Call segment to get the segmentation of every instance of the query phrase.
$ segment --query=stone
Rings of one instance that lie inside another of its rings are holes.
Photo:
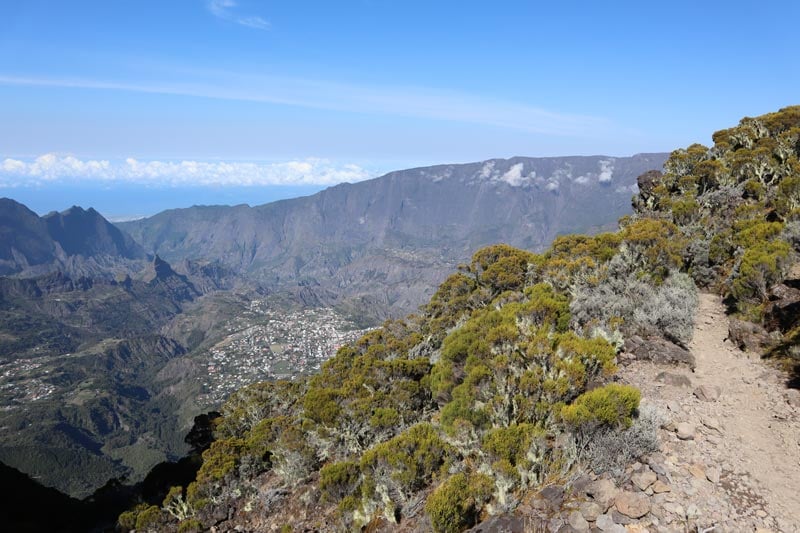
[[[678,438],[682,440],[694,440],[696,432],[696,429],[694,425],[687,422],[681,422],[676,425],[676,433]]]
[[[685,518],[685,511],[682,505],[675,502],[666,502],[663,507],[667,511],[675,515],[680,519]]]
[[[585,474],[582,474],[572,481],[571,486],[574,493],[584,493],[587,486],[592,482],[592,478]]]
[[[665,464],[666,459],[662,454],[658,453],[652,453],[647,458],[647,463],[651,470],[660,476],[665,476],[663,477],[669,478],[669,474]]]
[[[635,335],[625,340],[625,349],[637,359],[651,361],[658,364],[663,364],[684,365],[693,370],[695,367],[695,358],[689,351],[661,337],[649,337],[645,339]]]
[[[701,465],[695,463],[688,467],[689,472],[694,478],[702,480],[706,480],[706,473],[704,469]]]
[[[581,502],[579,509],[582,515],[587,521],[592,522],[596,521],[598,516],[603,512],[600,506],[596,502]]]
[[[658,382],[668,385],[676,387],[690,388],[692,386],[692,382],[687,376],[679,374],[663,371],[658,374],[655,379]]]
[[[618,492],[614,482],[608,479],[599,479],[587,485],[586,492],[601,507],[603,511],[607,510],[613,504]]]
[[[717,401],[719,398],[721,393],[721,389],[716,386],[706,385],[702,385],[695,389],[694,394],[696,397],[702,401],[711,402]]]
[[[640,518],[645,515],[650,511],[650,502],[648,497],[641,493],[626,491],[621,491],[615,499],[615,505],[618,512],[628,517],[636,519]]]
[[[659,494],[666,493],[671,491],[670,485],[660,480],[658,480],[652,485],[652,489],[655,494]]]
[[[642,174],[637,177],[637,183],[641,198],[646,201],[653,196],[653,191],[663,180],[663,173],[659,170],[651,170]]]
[[[635,520],[621,513],[615,509],[611,509],[611,515],[615,523],[622,525],[627,525],[635,522]]]
[[[718,484],[720,480],[721,473],[718,467],[713,466],[706,469],[706,477],[711,483]]]
[[[644,525],[636,523],[638,524],[632,524],[625,526],[625,530],[629,533],[649,533],[650,530]]]
[[[549,485],[541,490],[539,494],[541,498],[547,501],[549,505],[552,509],[559,509],[564,499],[564,488],[559,485]]]
[[[770,301],[764,309],[764,325],[767,330],[773,330],[788,331],[800,324],[800,290],[783,284],[780,284],[773,287],[770,291]]]
[[[612,516],[608,514],[604,514],[597,517],[595,524],[596,528],[603,532],[612,533],[625,533],[626,529],[622,526],[614,522]]]
[[[567,521],[568,525],[572,527],[575,531],[589,531],[589,524],[580,511],[572,511],[569,515]]]
[[[547,525],[548,531],[555,533],[559,531],[565,524],[563,519],[559,517],[554,517],[550,519]]]
[[[756,515],[760,518],[765,518],[769,515],[764,511],[765,510],[760,509],[756,510]]]
[[[794,407],[800,408],[800,390],[794,389],[787,389],[785,392],[786,399],[786,403]]]
[[[728,339],[741,350],[757,353],[761,353],[764,349],[772,344],[770,337],[766,329],[759,325],[734,318],[730,318],[729,322]]]
[[[702,424],[707,428],[720,432],[722,431],[722,426],[720,422],[717,418],[711,417],[702,417],[701,420]]]
[[[648,489],[651,485],[657,481],[657,474],[650,469],[651,468],[647,468],[640,472],[635,473],[631,476],[631,480],[633,483],[639,490],[644,491]]]

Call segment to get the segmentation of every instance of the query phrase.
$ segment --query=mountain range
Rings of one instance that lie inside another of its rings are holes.
[[[325,305],[347,302],[371,309],[381,317],[401,315],[413,311],[431,296],[433,288],[458,264],[467,260],[476,248],[501,241],[532,251],[542,251],[557,235],[576,232],[593,232],[613,228],[618,218],[630,211],[630,200],[636,190],[636,177],[648,170],[660,168],[668,154],[642,154],[617,159],[605,156],[495,159],[477,163],[445,165],[397,171],[372,180],[335,186],[314,195],[257,206],[209,206],[165,211],[149,218],[117,224],[148,251],[171,261],[196,260],[215,261],[265,288],[276,289],[312,288]]]

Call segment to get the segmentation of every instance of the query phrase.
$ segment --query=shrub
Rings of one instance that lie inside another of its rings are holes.
[[[138,513],[136,518],[135,527],[136,530],[145,532],[156,531],[161,528],[158,527],[163,518],[161,510],[156,506],[149,506]]]
[[[360,463],[361,472],[368,480],[367,487],[372,486],[374,491],[379,484],[389,492],[399,493],[401,497],[407,496],[427,485],[441,469],[451,461],[454,456],[454,449],[441,439],[432,425],[424,423],[414,426],[390,440],[372,447],[362,455]],[[369,498],[374,494],[364,494]]]
[[[697,290],[692,280],[688,275],[674,271],[669,271],[662,284],[658,285],[639,278],[631,269],[622,255],[614,258],[609,265],[607,274],[602,282],[594,286],[584,286],[576,289],[570,307],[574,327],[588,332],[598,327],[609,333],[620,327],[626,335],[663,336],[676,342],[685,344],[690,340],[693,330],[693,319],[697,302]]]
[[[620,479],[625,473],[625,468],[633,462],[660,449],[658,431],[664,420],[664,415],[658,410],[650,406],[642,406],[638,416],[629,428],[611,427],[600,428],[589,434],[576,434],[575,438],[579,440],[579,459],[586,464],[598,475],[607,472]]]
[[[635,412],[639,405],[641,394],[638,389],[630,386],[612,383],[585,393],[580,396],[571,404],[564,407],[561,412],[564,422],[576,428],[587,428],[601,426],[630,426]]]
[[[193,518],[182,521],[179,525],[178,528],[178,533],[199,533],[205,530],[203,523],[196,519]]]
[[[773,241],[760,244],[746,250],[743,255],[737,270],[734,274],[730,293],[738,300],[763,301],[767,298],[767,289],[776,283],[781,281],[790,256],[791,249],[787,243],[782,241]]]
[[[243,439],[232,438],[214,441],[211,445],[202,455],[203,459],[203,463],[197,475],[197,481],[201,483],[209,481],[217,481],[222,480],[225,476],[234,471],[240,460],[245,445]]]
[[[360,469],[357,463],[350,461],[329,464],[321,468],[320,473],[320,488],[322,495],[324,501],[333,502],[338,502],[355,491],[358,485],[360,477]]]
[[[494,484],[490,478],[481,474],[469,474],[459,473],[452,476],[439,486],[428,498],[425,508],[430,518],[435,531],[441,533],[457,533],[475,524],[483,504],[489,500],[493,492]]]

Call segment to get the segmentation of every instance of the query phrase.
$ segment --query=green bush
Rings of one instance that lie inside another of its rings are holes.
[[[455,456],[453,448],[443,441],[431,424],[423,423],[414,426],[390,440],[372,447],[362,455],[360,463],[361,471],[365,477],[369,477],[372,484],[391,485],[400,490],[402,494],[409,495],[429,484],[439,471],[448,464]]]
[[[135,527],[136,531],[154,531],[159,529],[158,527],[163,518],[161,510],[156,506],[149,506],[138,513],[136,518]]]
[[[358,463],[350,461],[344,461],[337,463],[333,463],[323,466],[320,470],[320,488],[322,495],[324,501],[333,502],[337,502],[353,493],[357,488],[360,478],[360,469]]]
[[[610,384],[585,393],[580,396],[571,404],[564,407],[561,412],[564,422],[574,427],[615,426],[629,427],[632,422],[633,416],[639,405],[641,394],[639,390],[631,386],[616,384]]]
[[[791,248],[788,243],[781,241],[774,241],[760,244],[746,250],[742,257],[738,270],[734,275],[731,290],[732,295],[738,300],[745,300],[761,302],[766,301],[768,288],[781,281],[790,256]]]
[[[452,476],[443,483],[429,496],[425,508],[431,520],[434,530],[439,533],[457,533],[474,525],[484,504],[490,499],[494,489],[494,484],[490,477],[480,474],[469,474],[459,473]]]

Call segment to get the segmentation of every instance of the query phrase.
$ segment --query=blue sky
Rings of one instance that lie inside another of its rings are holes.
[[[359,0],[355,1],[258,1],[236,0],[106,1],[1,0],[0,5],[0,194],[23,200],[39,212],[66,208],[70,203],[93,204],[111,216],[128,216],[191,203],[255,203],[312,191],[339,181],[358,181],[397,168],[437,163],[475,161],[494,157],[599,154],[620,156],[647,151],[666,151],[695,142],[709,143],[712,131],[735,124],[742,116],[759,114],[798,103],[800,71],[797,67],[796,22],[800,17],[800,3],[787,2],[593,2]]]

